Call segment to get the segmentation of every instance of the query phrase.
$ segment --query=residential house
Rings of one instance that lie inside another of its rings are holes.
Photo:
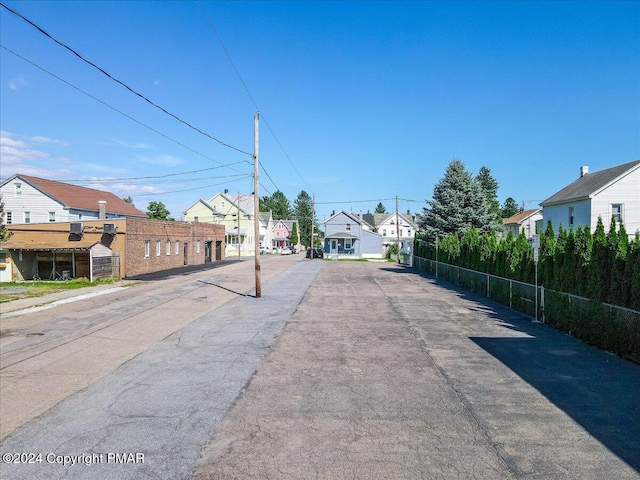
[[[343,256],[361,258],[383,258],[382,236],[372,230],[374,228],[359,215],[349,213],[341,211],[334,214],[328,219],[324,221],[325,234],[324,243],[324,251],[327,256],[335,256],[339,257]]]
[[[503,220],[503,235],[506,239],[510,231],[515,239],[521,232],[525,233],[527,239],[530,239],[534,235],[542,232],[539,232],[536,226],[540,224],[543,217],[541,208],[535,209],[525,210],[513,216]]]
[[[224,260],[224,248],[225,234],[223,225],[183,222],[170,222],[129,217],[78,222],[51,222],[36,224],[8,225],[11,236],[7,241],[0,243],[1,281],[20,281],[38,278],[55,280],[82,277],[92,280],[105,277],[123,278],[134,277],[145,274]]]
[[[398,213],[397,218],[395,213],[382,213],[366,214],[362,217],[374,227],[374,231],[382,235],[384,245],[396,244],[399,236],[401,244],[406,243],[413,243],[417,229],[418,228],[409,211],[405,214]]]
[[[0,193],[4,204],[5,224],[12,225],[38,223],[69,222],[82,221],[96,219],[108,219],[122,217],[147,218],[146,213],[126,202],[112,193],[51,180],[19,174],[15,174],[0,185]]]
[[[272,248],[272,234],[273,220],[272,211],[266,212],[259,212],[260,226],[259,224],[260,244],[260,251],[267,251]]]
[[[254,256],[255,252],[254,211],[254,194],[244,195],[246,194],[230,195],[226,189],[223,193],[218,193],[207,201],[200,199],[182,213],[184,221],[212,223],[224,225],[226,234],[226,257],[241,257]]]
[[[561,223],[565,229],[590,226],[592,233],[597,226],[598,217],[602,218],[606,230],[609,229],[611,218],[615,218],[617,224],[623,223],[629,235],[634,237],[636,232],[640,232],[640,159],[631,162],[606,169],[590,173],[588,166],[580,167],[580,177],[541,203],[543,210],[543,223],[545,227],[550,219],[557,233]]]
[[[299,251],[301,246],[300,239],[300,230],[298,220],[274,220],[272,230],[272,248],[279,249],[294,247]],[[298,236],[298,241],[294,244],[291,239],[294,228],[294,224],[296,225],[296,229]]]

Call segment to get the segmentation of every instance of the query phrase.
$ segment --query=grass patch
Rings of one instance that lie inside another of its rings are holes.
[[[75,280],[57,281],[38,281],[14,282],[4,283],[0,285],[0,303],[4,303],[24,298],[37,297],[52,293],[68,290],[73,290],[92,286],[113,283],[117,280],[111,279],[103,279],[91,282],[86,279],[73,279]]]

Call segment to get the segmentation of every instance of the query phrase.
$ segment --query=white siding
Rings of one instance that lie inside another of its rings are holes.
[[[30,212],[30,223],[49,223],[49,212],[55,212],[56,222],[74,221],[70,218],[69,211],[64,208],[63,205],[44,194],[27,183],[19,179],[16,179],[2,186],[0,190],[4,204],[4,211],[12,213],[12,224],[24,224],[24,212]],[[19,183],[20,185],[21,194],[16,196],[15,185]]]
[[[592,232],[596,226],[591,224],[591,209],[589,200],[584,200],[580,201],[570,202],[563,204],[543,207],[543,230],[546,230],[548,221],[551,220],[555,232],[558,233],[560,223],[564,229],[569,230],[571,226],[569,217],[570,211],[570,207],[574,208],[573,230],[577,230],[579,224],[584,227],[586,224],[591,226]]]
[[[592,203],[592,223],[594,230],[598,216],[601,216],[605,225],[607,231],[611,221],[612,212],[611,209],[611,204],[623,204],[623,210],[622,215],[624,224],[628,234],[633,234],[640,229],[640,169],[636,169],[606,189],[594,196]]]

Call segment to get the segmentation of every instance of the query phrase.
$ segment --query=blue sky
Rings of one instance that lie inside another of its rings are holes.
[[[302,189],[315,196],[320,221],[333,210],[372,211],[380,200],[391,211],[398,195],[401,211],[421,212],[452,157],[460,158],[473,173],[486,165],[500,184],[499,201],[511,196],[530,209],[578,177],[582,164],[594,171],[640,159],[640,2],[488,2],[436,1],[408,2],[281,2],[1,1],[142,95],[211,136],[244,152],[253,153],[253,119],[257,106],[261,113],[260,149],[262,196],[280,189],[292,202]],[[0,7],[0,127],[2,131],[1,178],[22,173],[89,186],[132,197],[136,206],[145,210],[150,201],[162,201],[176,218],[199,198],[207,199],[226,188],[232,193],[253,191],[251,156],[221,145],[170,117],[97,71],[8,11]]]

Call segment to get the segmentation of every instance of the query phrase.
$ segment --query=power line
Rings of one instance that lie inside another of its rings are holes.
[[[222,168],[229,165],[225,165],[221,166],[185,172],[181,172],[157,176],[130,177],[126,178],[111,178],[83,179],[70,179],[56,180],[58,181],[68,183],[76,182],[93,183],[108,183],[123,182],[135,180],[158,179],[169,177],[202,172]],[[180,179],[177,181],[191,181],[194,179]],[[215,178],[225,178],[224,176]],[[245,163],[243,162],[235,162],[238,163]]]
[[[254,106],[257,111],[261,111],[258,105],[237,68],[217,31],[202,4],[200,0],[197,1],[206,20],[233,68],[240,81]],[[311,188],[302,176],[278,139],[266,118],[262,113],[261,115],[262,119],[276,141],[276,142],[295,171],[310,191]],[[271,178],[269,177],[273,184],[277,187]]]
[[[245,178],[249,178],[253,175],[246,175],[246,177],[240,178],[238,179],[205,186],[186,189],[176,190],[158,193],[147,193],[137,194],[139,193],[134,194],[135,197],[148,196],[159,196],[168,194],[185,192],[209,188],[234,182],[243,180]]]
[[[122,81],[116,78],[94,63],[88,60],[75,50],[51,35],[39,26],[16,11],[5,5],[4,3],[0,2],[0,5],[11,13],[20,18],[35,28],[44,35],[73,54],[84,62],[93,67],[106,76],[146,102],[188,127],[223,146],[252,157],[254,155],[245,151],[226,143],[196,127],[172,113],[135,90]]]
[[[0,45],[1,48],[28,63],[34,67],[44,72],[62,82],[72,88],[105,106],[125,117],[155,133],[172,142],[206,159],[218,164],[222,167],[229,167],[241,163],[251,163],[246,160],[225,165],[218,161],[186,145],[147,125],[133,117],[110,105],[89,93],[83,90],[60,77],[31,61],[3,45]],[[236,171],[238,170],[232,169],[230,169]]]

